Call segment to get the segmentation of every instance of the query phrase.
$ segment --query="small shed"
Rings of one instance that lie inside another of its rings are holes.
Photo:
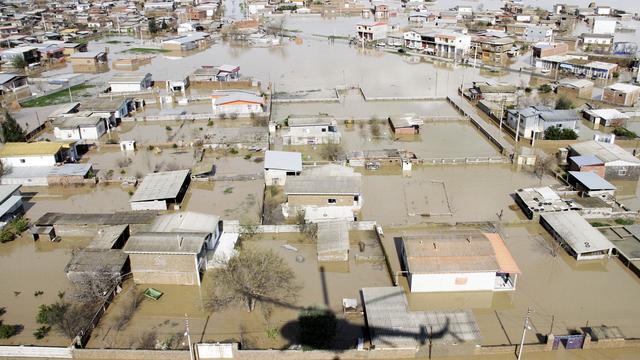
[[[611,256],[615,246],[601,233],[590,224],[581,216],[575,211],[559,212],[540,214],[540,223],[560,244],[564,249],[578,261],[603,259]]]
[[[108,278],[115,278],[123,274],[128,271],[128,255],[121,250],[115,249],[84,249],[74,252],[71,259],[65,268],[65,272],[69,280],[74,283],[82,283],[86,281],[88,277],[99,275],[101,279]]]
[[[605,163],[601,159],[594,155],[589,154],[587,155],[573,156],[569,158],[569,169],[572,171],[593,172],[598,174],[599,176],[604,177],[605,175]]]
[[[264,168],[265,174],[265,183],[267,186],[276,185],[285,185],[287,176],[294,176],[299,175],[302,171],[302,154],[298,152],[275,151],[269,150],[265,154]]]
[[[349,257],[349,229],[347,221],[341,221],[339,222],[321,222],[317,224],[318,228],[317,235],[317,251],[318,261],[323,262],[323,261],[327,262],[348,261]]]
[[[394,134],[399,135],[412,135],[420,133],[420,128],[423,124],[423,120],[419,119],[413,114],[407,114],[399,116],[393,117],[389,117],[388,120],[390,127]]]
[[[131,210],[167,210],[171,204],[179,206],[188,188],[190,181],[190,170],[180,170],[176,171],[171,171],[154,173],[146,175],[130,199]]]
[[[589,172],[569,171],[569,183],[575,187],[579,191],[589,196],[601,196],[614,195],[616,187],[594,172]]]
[[[64,164],[60,166],[55,166],[52,168],[47,176],[47,183],[50,185],[58,185],[81,184],[93,173],[92,163],[71,163],[69,164]]]

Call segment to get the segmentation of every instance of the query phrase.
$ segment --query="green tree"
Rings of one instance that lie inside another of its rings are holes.
[[[58,302],[48,305],[44,304],[39,306],[38,312],[36,316],[36,321],[40,324],[50,326],[72,340],[77,335],[87,323],[90,318],[89,306],[85,304],[78,304],[74,305],[64,300],[61,295]]]
[[[570,100],[565,96],[560,96],[557,100],[555,105],[555,109],[562,110],[573,109],[574,105],[571,100]]]
[[[577,133],[573,130],[568,128],[560,128],[553,126],[555,127],[550,127],[545,130],[545,134],[544,136],[546,140],[576,140],[578,137]]]
[[[542,84],[538,89],[539,92],[544,93],[548,93],[552,90],[550,85],[548,84]]]
[[[149,17],[148,20],[148,26],[149,32],[153,34],[157,33],[158,30],[155,17]]]
[[[26,139],[25,132],[12,116],[5,110],[5,118],[2,124],[2,130],[4,142],[24,142]]]
[[[19,69],[23,69],[28,66],[25,60],[22,56],[14,56],[11,60],[11,64],[14,68]]]
[[[299,340],[301,345],[317,349],[324,349],[329,348],[332,344],[336,334],[337,319],[333,311],[329,309],[321,309],[313,307],[302,309],[298,317],[299,329]]]

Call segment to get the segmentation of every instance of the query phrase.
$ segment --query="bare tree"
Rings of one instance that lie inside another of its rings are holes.
[[[138,343],[139,341],[139,348],[142,349],[148,350],[152,350],[156,349],[157,342],[157,333],[154,331],[146,331],[141,334]]]
[[[69,295],[70,300],[77,302],[86,303],[100,304],[106,300],[120,280],[118,274],[111,271],[106,267],[103,267],[93,272],[85,272],[73,278],[73,288]]]
[[[323,159],[331,161],[335,161],[339,159],[342,154],[343,156],[344,152],[343,148],[341,144],[330,143],[328,144],[321,145],[320,153]]]
[[[216,310],[238,303],[243,303],[247,311],[254,311],[257,302],[266,307],[274,305],[288,305],[295,301],[301,288],[295,279],[295,275],[292,270],[280,256],[271,250],[261,250],[250,247],[244,246],[239,251],[225,262],[223,267],[215,271],[213,285],[210,291],[208,303],[209,307]]]
[[[121,309],[114,322],[114,326],[118,331],[124,329],[128,324],[135,312],[138,308],[143,299],[143,294],[138,290],[137,286],[134,285],[127,293],[122,295],[121,305]]]
[[[556,165],[556,159],[552,156],[543,155],[539,155],[536,160],[534,167],[534,173],[539,179],[541,183],[545,173],[550,172],[554,170]]]

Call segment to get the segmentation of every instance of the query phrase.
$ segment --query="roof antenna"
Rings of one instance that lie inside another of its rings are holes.
[[[437,252],[438,248],[437,250],[437,245],[435,241],[433,243],[434,250],[436,250]]]
[[[179,243],[179,248],[182,248],[183,238],[184,240],[183,236],[179,235],[177,235]]]
[[[468,236],[466,239],[468,243],[471,243],[471,236]]]

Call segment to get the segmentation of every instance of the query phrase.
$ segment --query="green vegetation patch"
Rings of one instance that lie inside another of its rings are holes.
[[[52,105],[61,104],[69,101],[69,89],[63,89],[50,94],[38,97],[21,102],[21,107],[36,107]],[[96,87],[94,85],[84,84],[80,84],[71,87],[72,97],[88,89]]]

